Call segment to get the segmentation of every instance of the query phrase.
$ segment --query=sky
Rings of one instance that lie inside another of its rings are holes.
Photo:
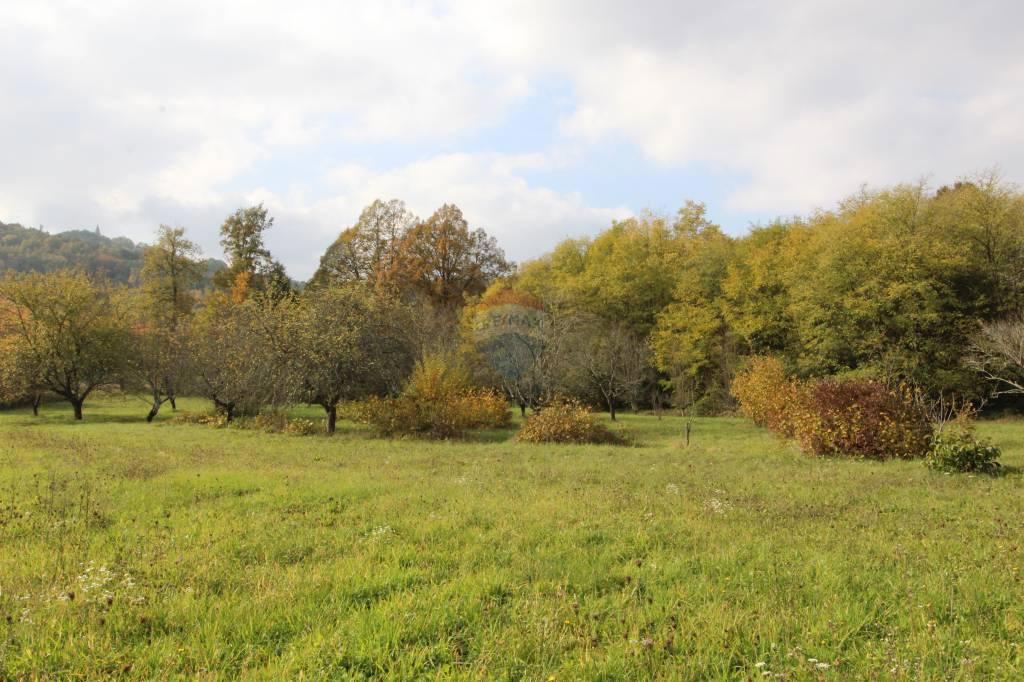
[[[566,0],[290,1],[4,0],[0,4],[0,220],[58,230],[99,226],[104,234],[150,241],[159,223],[184,226],[209,256],[219,256],[218,227],[235,208],[263,202],[277,219],[266,243],[298,280],[310,277],[324,249],[374,198],[401,198],[422,218],[444,203],[458,204],[473,227],[483,227],[517,262],[538,256],[564,238],[595,234],[616,220],[646,209],[671,213],[689,199],[706,202],[710,218],[734,235],[773,218],[829,208],[861,187],[925,180],[934,186],[996,168],[1008,182],[1024,182],[1024,46],[1018,34],[1024,14],[1023,2],[857,1],[726,2]]]

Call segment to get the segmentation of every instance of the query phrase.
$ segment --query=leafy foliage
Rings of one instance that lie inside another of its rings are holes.
[[[926,465],[933,469],[949,473],[964,472],[991,474],[999,473],[1001,467],[999,460],[1002,450],[988,441],[977,438],[969,428],[952,428],[938,431],[934,437],[931,448],[925,460]]]
[[[802,409],[806,399],[803,386],[797,381],[789,379],[781,362],[776,357],[752,357],[746,368],[735,377],[731,388],[732,394],[739,403],[741,413],[758,425],[769,429],[785,437],[793,437],[795,433],[797,413]]]
[[[9,273],[0,283],[0,336],[8,336],[8,353],[3,361],[26,387],[43,387],[67,400],[74,407],[76,419],[81,419],[83,402],[98,388],[117,383],[129,349],[128,330],[123,314],[109,288],[91,280],[85,273],[64,271],[50,274],[33,273],[23,274]]]
[[[879,381],[871,379],[827,379],[812,380],[802,393],[806,402],[796,408],[794,434],[803,451],[820,456],[845,456],[870,459],[915,458],[926,456],[931,439],[931,425],[908,391],[900,388],[892,388]]]
[[[399,396],[384,398],[372,397],[357,406],[356,413],[358,419],[373,426],[381,435],[411,435],[440,439],[460,437],[471,428],[501,428],[507,426],[510,420],[509,405],[503,397],[491,391],[473,388],[464,369],[443,356],[433,356],[421,361],[414,370],[404,390]]]
[[[800,381],[787,377],[780,362],[774,358],[756,358],[736,379],[732,388],[744,415],[783,436],[795,438],[805,452],[818,456],[838,456],[877,459],[922,457],[929,451],[932,429],[926,414],[908,389],[890,387],[880,381],[867,378],[829,378]]]
[[[619,434],[599,423],[589,409],[578,401],[566,400],[556,402],[531,415],[525,420],[516,437],[518,441],[536,443],[579,443],[624,445],[628,442]]]

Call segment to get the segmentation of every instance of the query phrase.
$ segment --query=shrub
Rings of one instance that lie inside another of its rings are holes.
[[[829,379],[812,380],[806,387],[792,417],[793,432],[803,451],[819,456],[846,456],[873,459],[912,458],[925,456],[930,448],[931,427],[925,414],[915,403],[908,391],[890,387],[879,381],[870,379]]]
[[[739,401],[741,413],[760,426],[765,427],[785,437],[793,437],[796,417],[805,404],[804,387],[801,383],[787,377],[782,364],[778,359],[771,357],[755,357],[750,361],[749,365],[734,378],[730,392]]]
[[[794,438],[805,452],[818,456],[845,456],[875,459],[922,457],[928,453],[931,439],[931,428],[926,414],[909,392],[901,388],[892,388],[877,380],[864,378],[830,378],[801,381],[787,377],[781,362],[774,358],[753,358],[748,367],[734,379],[732,393],[739,400],[741,412],[756,423],[785,437]]]
[[[627,443],[626,439],[597,422],[590,410],[575,400],[551,404],[525,420],[516,437],[519,441],[535,443],[590,443],[623,445]]]
[[[272,433],[282,433],[294,435],[312,435],[322,432],[323,428],[314,421],[303,418],[288,418],[285,414],[277,413],[259,414],[252,417],[244,417],[238,418],[229,423],[222,414],[186,413],[176,414],[168,423],[173,424],[190,424],[211,426],[220,428],[229,426],[235,428],[257,430]]]
[[[206,413],[181,412],[174,415],[167,423],[173,425],[179,425],[184,424],[223,427],[227,425],[227,421],[224,415],[217,413],[212,414]]]
[[[491,391],[472,388],[465,369],[440,357],[433,357],[421,362],[414,371],[401,395],[389,398],[371,398],[357,405],[355,411],[355,419],[371,425],[381,435],[416,435],[433,438],[450,438],[462,436],[466,430],[477,428],[500,428],[508,425],[510,420],[509,406],[505,398]]]
[[[953,428],[938,431],[933,438],[932,446],[925,460],[926,465],[933,469],[949,473],[962,472],[972,472],[990,474],[998,473],[1001,467],[998,461],[1001,452],[999,448],[987,441],[979,440],[968,428]]]

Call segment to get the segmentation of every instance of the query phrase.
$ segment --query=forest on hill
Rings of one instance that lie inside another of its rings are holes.
[[[94,276],[107,278],[113,282],[124,284],[137,283],[142,266],[145,244],[135,242],[125,237],[106,237],[97,231],[73,230],[50,234],[41,228],[25,227],[19,224],[7,224],[0,222],[0,272],[53,272],[64,269],[80,269]],[[204,261],[206,272],[200,284],[208,284],[215,273],[226,266],[222,261],[210,258]]]

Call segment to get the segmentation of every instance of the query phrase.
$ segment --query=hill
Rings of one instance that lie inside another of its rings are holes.
[[[136,281],[143,262],[144,243],[136,243],[125,237],[107,237],[97,232],[85,230],[74,230],[50,234],[38,228],[30,228],[17,224],[5,224],[0,221],[0,273],[10,270],[21,272],[37,271],[48,272],[70,268],[80,268],[92,275],[102,275],[117,283],[132,283]],[[207,271],[204,284],[208,283],[214,273],[227,266],[221,260],[207,258]]]

